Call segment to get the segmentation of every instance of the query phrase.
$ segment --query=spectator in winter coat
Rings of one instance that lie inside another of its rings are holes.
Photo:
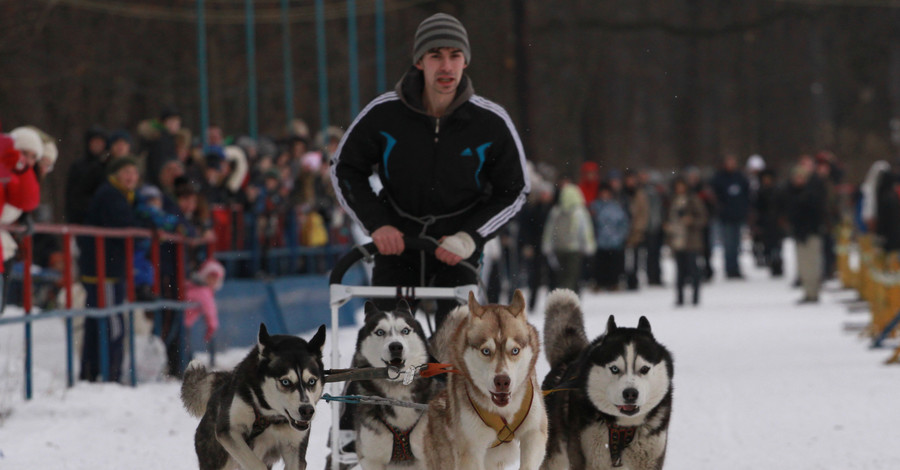
[[[159,177],[162,166],[167,162],[177,158],[175,135],[181,130],[181,114],[173,108],[166,108],[161,113],[158,119],[144,121],[139,124],[138,131],[141,141],[142,154],[145,160],[145,179],[147,183],[159,186]]]
[[[750,205],[750,193],[749,182],[746,176],[740,171],[737,157],[729,155],[724,158],[722,167],[715,175],[712,181],[712,186],[715,193],[717,208],[717,217],[720,224],[724,253],[726,277],[730,279],[738,279],[743,278],[738,259],[740,254],[741,232],[744,225],[747,221]]]
[[[707,281],[712,280],[714,273],[711,262],[713,241],[712,226],[710,220],[715,212],[716,204],[716,199],[713,190],[703,179],[699,168],[691,166],[684,170],[685,179],[691,191],[699,197],[703,202],[709,216],[706,225],[703,230],[703,250],[700,256],[703,262],[702,267],[703,280]]]
[[[586,204],[590,205],[597,197],[598,188],[600,183],[600,171],[599,166],[596,162],[590,161],[586,161],[582,165],[579,173],[580,177],[578,185],[582,192]]]
[[[799,276],[804,292],[804,297],[798,303],[818,303],[822,272],[822,234],[824,230],[825,218],[825,194],[820,185],[816,184],[810,172],[807,168],[798,165],[792,172],[790,185],[787,193],[788,209],[788,219],[791,223],[792,232],[796,245],[796,256]]]
[[[861,193],[861,201],[860,218],[862,223],[859,228],[864,232],[875,231],[878,200],[878,193],[877,189],[880,176],[882,173],[890,171],[890,164],[882,159],[873,163],[869,169],[860,189]]]
[[[662,176],[658,171],[651,170],[640,172],[640,180],[648,201],[648,220],[644,245],[646,249],[645,263],[648,285],[655,286],[662,286],[661,253],[665,240],[665,235],[663,227],[667,214],[666,208],[668,203],[667,199],[668,195],[662,180]]]
[[[116,228],[139,227],[140,223],[134,211],[135,193],[139,179],[138,163],[133,158],[123,157],[111,163],[109,180],[100,186],[89,204],[84,224],[101,227]],[[95,238],[87,236],[78,236],[77,241],[81,254],[79,261],[81,280],[87,291],[86,307],[112,306],[123,302],[125,296],[124,287],[126,270],[125,261],[125,243],[123,238],[106,237],[105,242],[105,285],[98,285],[95,245]],[[106,318],[85,318],[84,337],[80,376],[82,380],[95,381],[100,378],[100,334],[108,335],[109,380],[118,382],[121,377],[125,326],[123,314],[119,314]],[[107,327],[101,328],[104,323]]]
[[[550,265],[556,272],[557,287],[570,289],[578,293],[583,257],[594,255],[596,248],[591,218],[586,208],[581,190],[576,185],[566,184],[561,188],[558,203],[550,210],[544,227],[542,239],[542,251],[547,258]]]
[[[616,290],[625,271],[625,247],[627,238],[630,231],[630,223],[627,212],[621,203],[614,197],[612,189],[609,184],[604,182],[598,187],[598,199],[591,204],[590,209],[593,218],[596,243],[596,254],[592,264],[595,271],[596,287],[603,289]]]
[[[521,253],[521,259],[527,273],[529,293],[528,302],[530,311],[535,308],[538,291],[543,281],[543,273],[551,274],[546,256],[542,253],[542,242],[544,230],[549,213],[553,206],[554,194],[553,185],[543,180],[533,181],[533,190],[518,217],[519,223],[519,238]],[[551,285],[556,285],[554,280]]]
[[[111,133],[108,140],[108,147],[109,159],[114,160],[123,157],[132,155],[131,150],[132,144],[130,135],[127,131],[120,129]]]
[[[649,220],[649,203],[646,193],[639,183],[637,174],[634,170],[628,169],[624,173],[622,199],[629,215],[629,232],[625,247],[626,285],[629,290],[636,290],[638,286],[638,272],[640,253],[640,249],[644,242]]]
[[[698,255],[703,249],[703,231],[707,221],[707,213],[704,204],[697,195],[690,190],[685,180],[679,177],[674,180],[672,186],[672,198],[667,219],[665,226],[668,237],[668,244],[674,255],[677,269],[676,282],[676,305],[683,305],[684,301],[683,289],[689,279],[693,288],[692,304],[696,306],[699,302],[699,295],[701,280],[701,275],[698,265]]]
[[[775,170],[767,169],[759,173],[760,185],[755,202],[755,228],[762,243],[765,262],[770,271],[772,277],[781,277],[783,273],[782,245],[785,234],[785,202],[782,189],[777,185]]]
[[[88,206],[95,192],[106,180],[106,144],[107,138],[105,130],[97,126],[93,126],[85,134],[85,154],[82,158],[71,165],[67,175],[65,193],[65,221],[69,224],[83,224],[85,219]]]
[[[189,330],[201,316],[204,320],[206,330],[204,338],[207,342],[211,341],[219,326],[218,311],[214,295],[216,291],[220,290],[223,284],[225,276],[225,270],[221,263],[215,260],[206,260],[198,270],[191,275],[187,283],[185,301],[198,303],[200,307],[194,307],[185,311],[184,324]]]
[[[875,232],[884,251],[889,252],[900,250],[900,182],[895,172],[885,171],[880,174],[876,187],[877,205],[875,224]]]

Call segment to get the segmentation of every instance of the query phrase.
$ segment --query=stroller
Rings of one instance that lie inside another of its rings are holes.
[[[342,284],[343,277],[352,266],[363,259],[370,260],[377,251],[374,242],[354,248],[337,261],[330,275],[331,338],[338,338],[338,309],[353,298],[404,298],[408,300],[421,299],[431,299],[435,300],[454,299],[462,303],[466,303],[470,291],[475,292],[477,297],[482,297],[479,285],[466,285],[454,287],[392,286],[358,286]],[[331,470],[352,467],[356,463],[355,455],[350,455],[345,449],[346,443],[342,442],[340,426],[341,404],[332,400],[331,457]],[[437,243],[434,239],[420,238],[404,238],[405,250],[432,251],[437,248]],[[336,368],[341,364],[340,349],[337,340],[332,340],[331,368]],[[330,392],[334,395],[340,395],[342,391],[342,384],[333,381]],[[427,325],[433,335],[434,331],[427,311],[425,312]],[[466,263],[467,268],[477,271],[476,267]]]

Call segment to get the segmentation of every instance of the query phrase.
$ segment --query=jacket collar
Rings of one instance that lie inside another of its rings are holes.
[[[129,190],[121,185],[118,181],[113,175],[109,175],[108,180],[111,185],[125,196],[129,204],[133,203],[135,198],[135,193],[133,190]]]
[[[424,77],[422,72],[414,66],[411,67],[395,86],[395,90],[401,100],[407,107],[420,114],[428,115],[425,109],[422,97],[424,86]],[[454,99],[446,111],[445,116],[451,115],[454,111],[471,98],[474,94],[474,89],[472,85],[471,80],[465,73],[462,77]]]

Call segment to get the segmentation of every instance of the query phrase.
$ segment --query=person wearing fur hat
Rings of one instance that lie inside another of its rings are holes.
[[[134,209],[139,178],[138,162],[130,157],[123,157],[110,162],[108,180],[99,187],[88,206],[84,224],[101,227],[124,228],[141,226]],[[81,280],[87,291],[86,307],[98,307],[100,294],[104,296],[106,305],[115,305],[123,302],[125,295],[125,257],[125,241],[120,238],[105,238],[105,268],[106,280],[104,285],[98,285],[95,245],[94,237],[78,236],[77,243],[80,250],[79,265]],[[81,380],[96,381],[100,379],[100,333],[108,334],[109,381],[117,381],[121,378],[124,340],[124,318],[121,313],[105,319],[91,318],[85,319],[84,329],[85,333],[82,352],[80,376]],[[106,328],[101,327],[107,322]]]
[[[420,279],[433,279],[434,286],[447,287],[477,283],[477,274],[459,263],[464,260],[477,265],[485,243],[520,211],[530,190],[523,147],[511,118],[501,106],[475,94],[471,80],[464,72],[471,62],[472,56],[466,29],[459,20],[448,14],[438,13],[422,20],[415,33],[411,66],[393,91],[383,94],[366,106],[349,128],[333,157],[332,182],[337,198],[349,216],[370,233],[378,251],[372,277],[372,285],[420,285]],[[428,236],[440,241],[437,249],[429,253],[405,252],[404,237]],[[438,301],[437,322],[439,326],[456,301]],[[379,194],[374,193],[369,183],[374,166],[383,188]],[[379,301],[381,309],[392,309],[391,300]]]

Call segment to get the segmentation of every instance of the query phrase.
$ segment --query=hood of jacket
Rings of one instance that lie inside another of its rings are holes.
[[[398,82],[395,87],[396,92],[404,104],[411,109],[421,114],[428,115],[423,102],[424,78],[424,73],[413,65]],[[454,99],[446,110],[445,115],[449,115],[474,95],[474,89],[468,76],[463,74],[462,78],[456,92]]]

